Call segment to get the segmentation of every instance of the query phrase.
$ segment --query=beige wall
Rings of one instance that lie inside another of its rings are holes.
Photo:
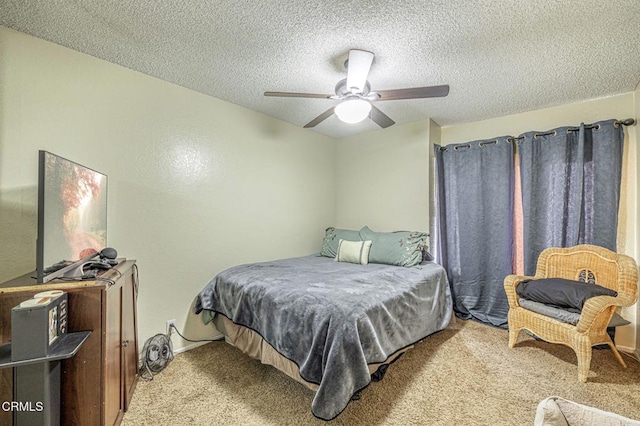
[[[195,295],[217,271],[241,263],[309,254],[320,250],[324,229],[335,222],[335,140],[266,116],[97,59],[0,26],[0,282],[31,271],[35,266],[37,150],[46,149],[109,175],[108,214],[108,244],[116,248],[121,256],[137,259],[140,271],[139,336],[141,343],[151,335],[165,331],[165,320],[176,319],[179,329],[196,338],[212,334],[188,313]],[[183,344],[175,337],[176,349]]]
[[[368,133],[337,140],[336,193],[336,227],[359,230],[364,224],[377,231],[393,231],[398,230],[425,231],[429,230],[429,145],[431,120],[426,120],[391,127]]]
[[[635,109],[633,117],[635,118],[636,123],[635,127],[636,143],[636,176],[635,180],[637,183],[640,166],[640,132],[637,127],[640,126],[640,83],[639,83],[634,93],[634,105]],[[636,184],[636,209],[635,213],[636,239],[636,260],[640,260],[640,206],[638,205],[640,198],[640,185]],[[640,302],[636,304],[636,346],[637,356],[640,351]]]
[[[634,108],[634,92],[630,93],[507,116],[476,122],[441,128],[441,141],[443,145],[508,135],[516,136],[527,131],[537,130],[542,131],[561,126],[576,125],[582,122],[589,123],[612,118],[621,119],[638,116],[637,100],[639,91],[635,91],[636,104]],[[638,251],[639,237],[638,211],[637,202],[639,197],[637,181],[639,160],[637,126],[625,128],[625,153],[623,165],[623,174],[619,220],[618,250],[640,261],[640,255]],[[623,316],[633,322],[633,325],[618,328],[616,336],[616,344],[625,350],[638,349],[640,341],[636,336],[640,333],[638,307],[622,309]]]
[[[245,109],[4,28],[0,27],[0,281],[28,272],[35,267],[37,149],[46,149],[109,174],[109,243],[125,257],[136,258],[140,267],[139,331],[141,341],[165,329],[165,320],[176,318],[179,328],[196,338],[211,334],[189,313],[193,297],[214,274],[234,264],[312,253],[319,249],[324,228],[331,225],[356,229],[365,224],[376,230],[428,230],[430,157],[432,143],[453,143],[612,118],[640,117],[640,87],[633,93],[440,129],[431,119],[402,125],[337,141]],[[628,131],[621,212],[621,248],[638,260],[640,240],[637,207],[640,191],[637,184],[640,136],[633,126]],[[620,328],[617,343],[632,348],[640,341],[640,327]],[[640,315],[633,309],[623,312],[637,323]],[[174,337],[177,349],[183,343]]]

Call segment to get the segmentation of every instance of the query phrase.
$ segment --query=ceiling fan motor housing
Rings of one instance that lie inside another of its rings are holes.
[[[371,87],[370,83],[366,80],[364,87],[360,92],[356,93],[352,93],[352,91],[347,88],[347,78],[341,80],[336,84],[335,88],[335,92],[338,97],[342,99],[348,96],[356,94],[365,97],[370,93]]]

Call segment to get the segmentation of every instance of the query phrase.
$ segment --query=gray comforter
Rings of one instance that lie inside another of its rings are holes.
[[[337,416],[347,405],[354,394],[369,384],[371,379],[367,364],[384,362],[393,353],[442,329],[449,323],[452,311],[452,302],[445,271],[439,265],[429,262],[410,268],[378,264],[360,265],[336,262],[331,258],[316,256],[301,257],[232,267],[216,275],[198,295],[194,309],[196,313],[208,310],[224,315],[235,323],[257,331],[278,353],[298,364],[302,379],[320,385],[312,403],[312,414],[327,421]]]

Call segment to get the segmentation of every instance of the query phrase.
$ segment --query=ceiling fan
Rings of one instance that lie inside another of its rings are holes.
[[[357,123],[368,117],[374,122],[383,128],[393,125],[394,121],[371,103],[379,101],[426,98],[447,96],[449,92],[449,86],[445,85],[399,89],[371,91],[371,86],[367,78],[374,56],[372,52],[354,49],[349,51],[348,60],[344,63],[347,70],[347,78],[341,80],[335,85],[335,95],[323,94],[284,92],[264,92],[265,96],[333,99],[343,101],[336,106],[330,108],[305,125],[304,129],[314,127],[335,113],[341,121],[349,123]]]

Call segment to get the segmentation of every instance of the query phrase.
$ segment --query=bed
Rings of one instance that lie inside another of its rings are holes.
[[[340,414],[354,396],[371,382],[373,373],[384,371],[387,365],[413,344],[430,335],[445,328],[451,319],[452,304],[449,286],[444,268],[432,262],[424,262],[412,267],[405,267],[371,263],[367,265],[338,262],[331,258],[318,255],[235,266],[216,275],[195,298],[194,313],[204,312],[206,320],[213,320],[218,329],[234,344],[247,354],[279,369],[316,391],[311,409],[315,416],[324,420],[331,420]]]

